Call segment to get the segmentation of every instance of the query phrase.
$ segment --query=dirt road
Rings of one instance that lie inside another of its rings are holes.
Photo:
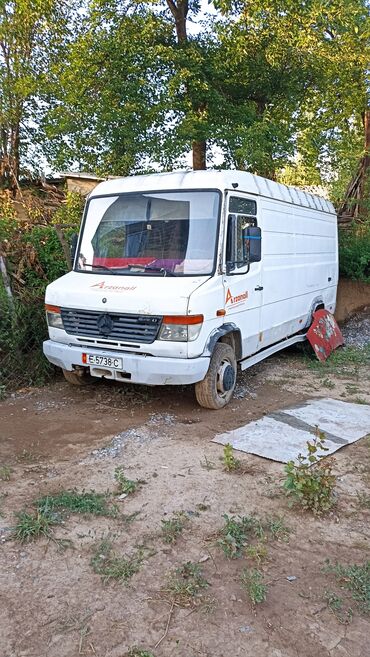
[[[145,657],[233,657],[239,655],[259,657],[363,657],[368,653],[369,619],[333,576],[324,572],[325,560],[346,564],[363,563],[369,559],[369,508],[364,502],[370,490],[370,444],[366,438],[336,453],[337,499],[335,510],[318,519],[290,508],[281,488],[284,466],[250,455],[237,455],[242,462],[242,474],[229,474],[222,469],[222,447],[210,442],[214,435],[299,401],[318,396],[370,403],[370,365],[349,362],[334,369],[310,367],[300,352],[292,351],[249,370],[239,378],[236,397],[227,409],[218,412],[197,408],[191,388],[146,389],[99,384],[76,390],[59,380],[47,388],[20,392],[0,405],[0,657],[74,657],[80,655],[122,657],[129,654]],[[65,490],[116,492],[114,471],[120,465],[130,480],[141,480],[136,491],[121,500],[113,497],[119,513],[106,517],[71,513],[52,529],[52,539],[44,537],[30,543],[18,543],[12,533],[17,520],[15,514],[25,509],[34,514],[33,500]],[[262,536],[263,556],[244,551],[240,558],[228,560],[218,542],[224,516],[256,516],[264,522],[273,517],[291,531]],[[206,584],[202,595],[189,600],[182,606],[171,590],[171,572],[189,561],[198,565]],[[110,557],[99,545],[102,539],[109,540],[115,555],[129,557],[140,554],[136,571],[125,584],[112,578],[104,582],[93,566]],[[240,579],[244,567],[259,569],[267,586],[266,601],[254,606]],[[175,542],[165,543],[162,523],[181,511],[186,519],[183,530]],[[146,652],[133,652],[133,645]]]

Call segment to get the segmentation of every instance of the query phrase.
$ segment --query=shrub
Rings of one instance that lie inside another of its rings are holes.
[[[339,263],[341,275],[345,276],[351,279],[370,283],[370,224],[368,223],[363,226],[353,225],[349,230],[341,230],[339,236]]]
[[[241,581],[244,589],[246,590],[253,605],[260,604],[266,600],[267,590],[267,585],[263,581],[263,576],[260,570],[254,569],[249,570],[248,568],[244,568],[242,572],[241,577]]]
[[[8,390],[23,386],[44,384],[55,371],[42,354],[42,342],[47,336],[47,329],[44,311],[44,295],[47,284],[67,272],[67,265],[62,246],[56,230],[56,225],[62,228],[62,232],[67,240],[79,227],[83,201],[78,194],[67,194],[66,201],[51,217],[50,212],[35,195],[28,193],[24,200],[24,218],[17,218],[13,203],[8,195],[0,194],[0,251],[5,254],[13,289],[14,303],[10,302],[5,292],[1,276],[0,278],[0,396],[4,396]]]
[[[285,467],[286,477],[284,484],[285,493],[292,498],[293,502],[299,504],[303,509],[308,510],[317,515],[329,510],[334,505],[334,489],[336,481],[336,477],[332,474],[333,458],[322,461],[322,455],[317,452],[321,450],[327,451],[324,445],[324,434],[316,427],[316,434],[312,442],[307,441],[307,447],[308,451],[307,455],[298,454],[298,464],[293,461],[289,461]]]

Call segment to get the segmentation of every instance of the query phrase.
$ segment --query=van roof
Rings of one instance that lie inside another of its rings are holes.
[[[322,197],[292,186],[288,186],[247,172],[235,170],[207,170],[203,171],[176,171],[168,173],[158,173],[109,179],[97,185],[88,197],[112,194],[148,191],[198,189],[218,189],[223,190],[228,189],[263,196],[314,209],[331,214],[336,214],[334,207],[331,202]]]

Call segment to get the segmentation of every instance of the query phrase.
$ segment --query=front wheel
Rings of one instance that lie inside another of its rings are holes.
[[[62,370],[65,380],[70,384],[76,386],[83,386],[93,382],[94,378],[90,374],[86,373],[83,369],[70,371],[64,369]]]
[[[201,381],[195,384],[195,390],[196,398],[200,406],[211,409],[217,410],[224,407],[231,400],[235,388],[237,365],[234,349],[228,344],[219,342],[216,345],[211,358],[209,368],[205,378]]]

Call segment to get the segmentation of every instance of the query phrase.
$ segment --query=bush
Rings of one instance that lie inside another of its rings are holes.
[[[7,390],[30,385],[40,385],[46,382],[55,370],[42,354],[42,342],[48,336],[44,310],[44,295],[47,284],[66,273],[68,268],[62,245],[58,236],[57,229],[62,232],[67,242],[71,235],[78,230],[84,200],[77,194],[67,194],[65,202],[51,215],[50,210],[34,195],[29,193],[24,197],[22,217],[18,217],[8,194],[0,194],[0,250],[5,256],[14,296],[13,305],[8,298],[0,275],[0,396],[4,396]]]
[[[336,478],[332,471],[334,459],[326,457],[323,461],[323,455],[318,453],[319,450],[328,451],[324,445],[325,441],[323,432],[316,428],[316,434],[312,442],[307,441],[307,455],[298,454],[298,464],[293,461],[289,461],[285,467],[286,478],[283,485],[286,495],[290,496],[294,503],[299,504],[304,510],[311,511],[314,515],[319,515],[331,509],[335,501],[334,494],[334,490],[336,483]]]
[[[47,336],[47,330],[43,300],[37,300],[25,302],[15,300],[13,308],[5,296],[0,294],[0,394],[4,395],[6,390],[15,389],[22,386],[41,385],[47,382],[55,371],[53,366],[46,360],[42,352],[42,342]]]
[[[341,230],[339,236],[339,260],[340,274],[351,279],[370,283],[370,223],[364,225],[354,225],[349,229]]]

